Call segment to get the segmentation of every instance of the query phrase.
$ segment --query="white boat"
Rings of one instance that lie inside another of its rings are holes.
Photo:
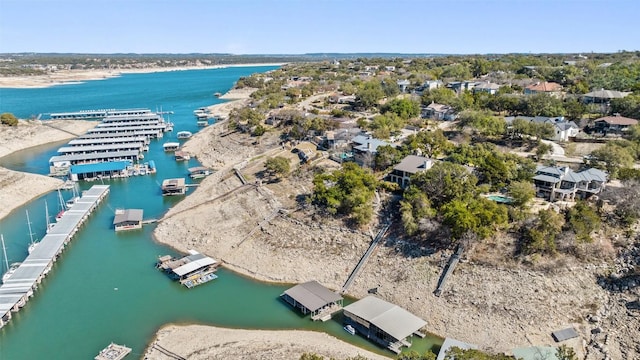
[[[73,194],[71,198],[67,200],[65,204],[67,209],[68,209],[74,206],[76,202],[80,199],[80,197],[78,193],[78,190],[76,185],[75,184],[72,190],[73,190]]]
[[[55,223],[51,223],[50,220],[48,209],[48,205],[46,199],[45,202],[45,208],[46,226],[46,233],[50,233],[49,232],[55,225]]]
[[[29,214],[28,210],[25,210],[26,212],[27,221],[30,239],[30,243],[28,247],[28,253],[31,254],[38,244],[38,242],[34,241],[33,234],[30,221]]]
[[[344,330],[348,332],[349,334],[354,335],[355,335],[356,331],[354,327],[350,325],[346,325],[345,327],[344,325]]]
[[[168,142],[162,145],[165,152],[173,152],[179,149],[180,147],[180,143],[176,142]]]
[[[7,271],[3,274],[2,278],[2,282],[5,283],[11,276],[20,265],[22,263],[13,263],[9,265],[3,236],[4,235],[0,234],[0,239],[2,246],[4,255],[5,265]]]
[[[193,134],[191,132],[187,131],[179,131],[177,134],[177,138],[180,139],[186,139],[190,138]]]

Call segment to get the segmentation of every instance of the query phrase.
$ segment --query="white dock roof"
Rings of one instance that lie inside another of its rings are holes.
[[[177,276],[183,276],[198,269],[215,264],[217,262],[211,258],[201,254],[197,254],[195,255],[191,255],[188,257],[192,257],[195,259],[188,263],[177,268],[172,270]]]

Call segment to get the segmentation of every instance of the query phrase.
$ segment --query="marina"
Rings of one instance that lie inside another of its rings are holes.
[[[55,226],[43,238],[38,245],[3,283],[0,287],[0,328],[13,318],[11,313],[19,311],[33,295],[39,284],[51,269],[53,264],[81,226],[109,193],[109,185],[95,185],[88,190],[75,202],[74,206],[65,212]]]
[[[55,120],[89,120],[102,119],[108,116],[126,115],[127,116],[139,115],[149,113],[150,109],[99,109],[97,110],[84,110],[73,112],[50,113],[48,117]]]

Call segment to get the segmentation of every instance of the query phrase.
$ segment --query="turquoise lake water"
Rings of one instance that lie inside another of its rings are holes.
[[[142,208],[145,218],[158,218],[179,201],[181,197],[161,197],[160,184],[164,178],[186,177],[188,167],[197,165],[196,160],[182,163],[175,162],[172,155],[162,152],[162,143],[173,140],[179,130],[198,131],[192,111],[196,108],[222,102],[212,94],[226,92],[239,77],[270,70],[276,67],[242,67],[221,69],[166,72],[147,74],[128,74],[121,77],[42,89],[0,89],[0,112],[11,112],[23,118],[45,113],[110,108],[148,108],[175,112],[167,118],[176,124],[173,133],[166,133],[164,139],[153,140],[144,161],[154,160],[159,171],[154,175],[109,181],[111,192],[99,208],[77,234],[31,300],[0,332],[0,359],[90,359],[112,341],[132,347],[132,354],[127,358],[139,358],[159,327],[167,323],[194,323],[236,328],[265,329],[306,329],[326,332],[354,344],[379,353],[391,355],[360,337],[348,335],[342,328],[340,317],[325,323],[313,322],[293,311],[277,298],[289,285],[268,284],[254,281],[222,268],[213,282],[190,290],[170,280],[154,268],[157,257],[166,254],[177,255],[174,251],[153,241],[151,224],[140,230],[116,235],[112,227],[114,208]],[[45,200],[52,218],[59,211],[58,194],[54,192],[30,202],[0,221],[0,233],[4,234],[9,261],[21,261],[26,257],[29,238],[25,210],[29,211],[35,238],[43,238],[45,231]],[[14,170],[48,174],[48,160],[64,142],[24,150],[0,159],[0,165]],[[421,341],[413,346],[422,351],[431,347],[431,341]],[[87,189],[95,183],[80,182],[81,189]],[[62,194],[68,199],[72,194],[67,191]]]

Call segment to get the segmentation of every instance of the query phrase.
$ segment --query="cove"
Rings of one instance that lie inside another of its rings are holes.
[[[259,329],[305,329],[325,332],[371,351],[391,355],[360,337],[348,335],[342,328],[340,316],[325,323],[313,322],[293,311],[279,300],[278,296],[291,285],[261,283],[222,268],[218,272],[219,278],[208,284],[188,290],[153,268],[158,255],[178,255],[171,249],[152,240],[153,225],[146,225],[142,230],[116,234],[111,227],[115,208],[142,208],[145,218],[159,218],[182,198],[160,196],[160,184],[164,178],[186,177],[187,168],[198,165],[194,159],[182,163],[174,162],[172,154],[162,152],[162,144],[167,141],[174,141],[177,131],[186,130],[193,132],[198,130],[193,113],[196,108],[222,102],[212,94],[226,92],[239,77],[270,70],[276,67],[244,67],[125,75],[116,78],[42,89],[0,89],[0,112],[12,112],[22,118],[38,114],[98,108],[148,108],[174,112],[168,117],[175,125],[173,133],[166,133],[164,139],[153,140],[144,161],[154,160],[159,171],[154,175],[112,180],[110,194],[77,234],[31,300],[0,332],[0,359],[91,359],[97,352],[112,341],[133,348],[130,358],[139,358],[159,327],[168,323],[194,323],[236,328]],[[25,211],[29,211],[35,238],[42,238],[45,231],[45,201],[52,216],[58,211],[58,194],[53,192],[17,209],[0,222],[0,232],[4,234],[9,261],[20,261],[26,257],[29,240]],[[14,153],[0,160],[0,165],[14,170],[43,174],[48,174],[47,161],[61,144],[51,144]],[[418,343],[420,352],[430,347],[431,342]],[[94,183],[80,182],[81,190],[87,189]],[[67,199],[71,193],[63,193]]]

